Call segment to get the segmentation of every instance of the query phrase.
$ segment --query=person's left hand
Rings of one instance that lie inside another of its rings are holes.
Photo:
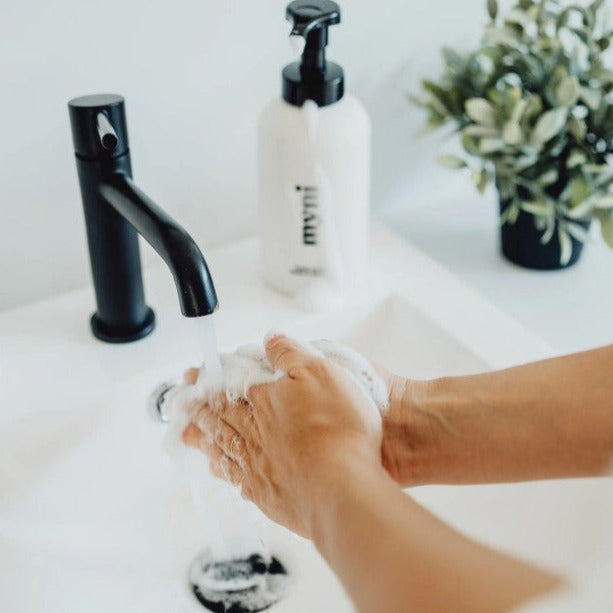
[[[269,517],[305,537],[311,537],[312,518],[319,504],[325,504],[327,492],[346,476],[348,467],[354,475],[356,465],[381,465],[381,421],[377,410],[352,377],[340,367],[314,355],[298,344],[282,336],[270,339],[266,347],[267,358],[276,370],[284,371],[287,375],[272,383],[254,386],[248,391],[249,403],[229,403],[226,399],[199,407],[183,435],[186,444],[200,449],[208,455],[213,473],[239,486],[243,497],[253,501]],[[194,383],[198,371],[194,369],[186,373],[186,381]]]

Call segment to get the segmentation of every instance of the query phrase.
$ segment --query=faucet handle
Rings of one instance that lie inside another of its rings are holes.
[[[114,150],[118,143],[118,137],[112,125],[104,112],[100,111],[97,116],[97,130],[101,145],[105,150],[110,151]]]
[[[108,160],[128,153],[129,149],[124,100],[121,96],[113,94],[95,94],[72,99],[68,103],[70,115],[74,147],[75,153],[79,158],[92,161],[99,160]]]

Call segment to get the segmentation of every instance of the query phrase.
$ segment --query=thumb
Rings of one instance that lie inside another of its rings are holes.
[[[265,347],[267,358],[274,369],[284,371],[288,373],[293,369],[304,364],[313,359],[314,355],[307,348],[293,340],[281,335],[275,335],[267,340]]]

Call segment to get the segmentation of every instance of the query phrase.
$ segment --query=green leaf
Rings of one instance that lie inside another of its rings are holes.
[[[550,169],[538,177],[538,184],[543,186],[547,186],[553,184],[558,178],[558,171],[555,169]]]
[[[406,99],[412,104],[419,107],[423,108],[427,108],[427,102],[415,95],[410,93],[406,93]]]
[[[507,46],[513,48],[519,48],[520,42],[518,33],[512,31],[508,28],[500,28],[492,26],[487,29],[485,35],[485,41],[490,44]]]
[[[466,112],[471,119],[477,123],[485,126],[492,127],[496,127],[496,116],[494,108],[485,98],[471,98],[465,101],[465,108]]]
[[[488,155],[494,153],[504,150],[505,144],[503,140],[499,138],[483,138],[479,144],[479,152],[484,155]]]
[[[535,227],[539,232],[543,232],[546,229],[548,216],[536,215],[533,220]]]
[[[594,89],[586,87],[580,87],[579,97],[592,111],[596,111],[600,106],[602,99],[601,93]]]
[[[514,170],[519,173],[533,166],[538,162],[538,158],[535,154],[531,153],[527,153],[516,158],[514,165]]]
[[[471,173],[472,178],[475,185],[479,193],[483,194],[490,180],[490,174],[484,166],[480,168],[474,168]]]
[[[457,156],[449,154],[443,154],[436,157],[437,161],[443,166],[450,169],[459,169],[463,168],[467,166],[466,162],[461,158]]]
[[[497,0],[487,0],[487,7],[488,13],[492,21],[495,21],[498,14],[498,4]]]
[[[606,243],[609,247],[613,248],[613,218],[609,211],[600,210],[596,213],[600,223],[601,232],[602,236]]]
[[[596,188],[601,189],[606,189],[610,187],[613,183],[613,171],[608,173],[603,173],[596,179],[595,184]]]
[[[584,202],[591,194],[591,188],[587,181],[581,176],[576,176],[569,181],[563,195],[568,201],[573,208]]]
[[[533,95],[527,98],[527,102],[526,107],[523,113],[523,118],[526,120],[531,121],[541,114],[543,107],[543,102],[541,96],[537,95]]]
[[[587,126],[585,121],[574,116],[570,116],[568,123],[568,129],[571,134],[575,139],[579,143],[583,141],[587,133]]]
[[[475,124],[471,124],[462,129],[462,134],[467,136],[480,138],[485,137],[500,137],[500,132],[498,129],[480,125]]]
[[[520,125],[518,121],[510,120],[504,125],[502,133],[503,138],[504,142],[510,145],[520,145],[523,141],[523,133]]]
[[[568,114],[568,110],[564,107],[550,110],[541,115],[532,132],[531,139],[531,144],[538,146],[542,146],[558,134],[565,126]]]
[[[589,237],[588,232],[584,227],[574,222],[566,221],[564,223],[564,229],[573,237],[578,241],[582,243],[587,242]]]
[[[594,207],[597,209],[613,209],[613,195],[613,194],[609,194],[611,193],[596,197],[594,201]]]
[[[567,265],[572,255],[572,242],[570,236],[562,226],[560,223],[558,226],[558,237],[560,245],[560,264],[563,266]]]
[[[500,216],[499,220],[499,224],[502,226],[508,223],[510,225],[514,225],[519,215],[520,209],[516,202],[512,202],[503,210]]]
[[[563,78],[556,89],[556,94],[559,104],[565,106],[571,106],[575,104],[579,97],[579,91],[580,87],[578,78],[574,76]]]
[[[466,152],[470,155],[479,156],[479,151],[478,144],[479,142],[477,138],[469,136],[463,133],[461,137],[461,142],[462,146]]]
[[[466,65],[466,60],[458,53],[452,49],[448,47],[443,47],[442,51],[443,57],[448,68],[452,71],[460,73],[465,67]]]
[[[556,226],[556,219],[554,215],[551,215],[546,218],[546,227],[545,231],[541,237],[540,242],[543,245],[548,244],[552,240],[553,236]]]
[[[521,98],[523,99],[518,100],[515,105],[513,109],[510,121],[519,122],[521,121],[524,114],[527,110],[529,106],[529,99]]]
[[[582,169],[585,173],[594,174],[601,174],[609,171],[610,169],[609,165],[605,164],[585,164]]]
[[[448,115],[448,111],[442,102],[438,98],[431,96],[426,103],[426,108],[429,113],[429,119],[435,122],[440,125],[445,121]]]
[[[436,83],[425,78],[422,82],[422,86],[430,95],[430,100],[442,108],[443,115],[451,112],[450,102],[448,92],[442,87]]]
[[[539,216],[548,216],[551,212],[550,207],[545,202],[537,201],[523,201],[521,204],[521,209],[528,213],[532,215]]]
[[[583,164],[587,161],[587,155],[582,151],[574,149],[570,154],[566,164],[567,168],[570,169],[574,168]]]
[[[505,22],[518,25],[525,29],[531,24],[531,20],[527,13],[522,10],[518,9],[511,9],[504,17]]]
[[[582,203],[566,210],[565,213],[566,217],[577,220],[586,219],[594,208],[594,201],[590,198],[586,198]]]

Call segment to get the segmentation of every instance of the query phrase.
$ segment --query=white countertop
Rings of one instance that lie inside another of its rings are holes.
[[[609,250],[598,234],[597,228],[593,228],[593,243],[585,246],[581,259],[575,267],[563,271],[541,272],[524,269],[505,260],[500,253],[496,195],[492,188],[484,197],[477,193],[467,175],[439,169],[432,179],[438,181],[435,189],[427,189],[428,176],[423,180],[425,185],[407,188],[395,196],[378,216],[398,234],[423,251],[502,311],[519,322],[534,334],[542,338],[558,353],[567,353],[613,343],[613,250]]]

